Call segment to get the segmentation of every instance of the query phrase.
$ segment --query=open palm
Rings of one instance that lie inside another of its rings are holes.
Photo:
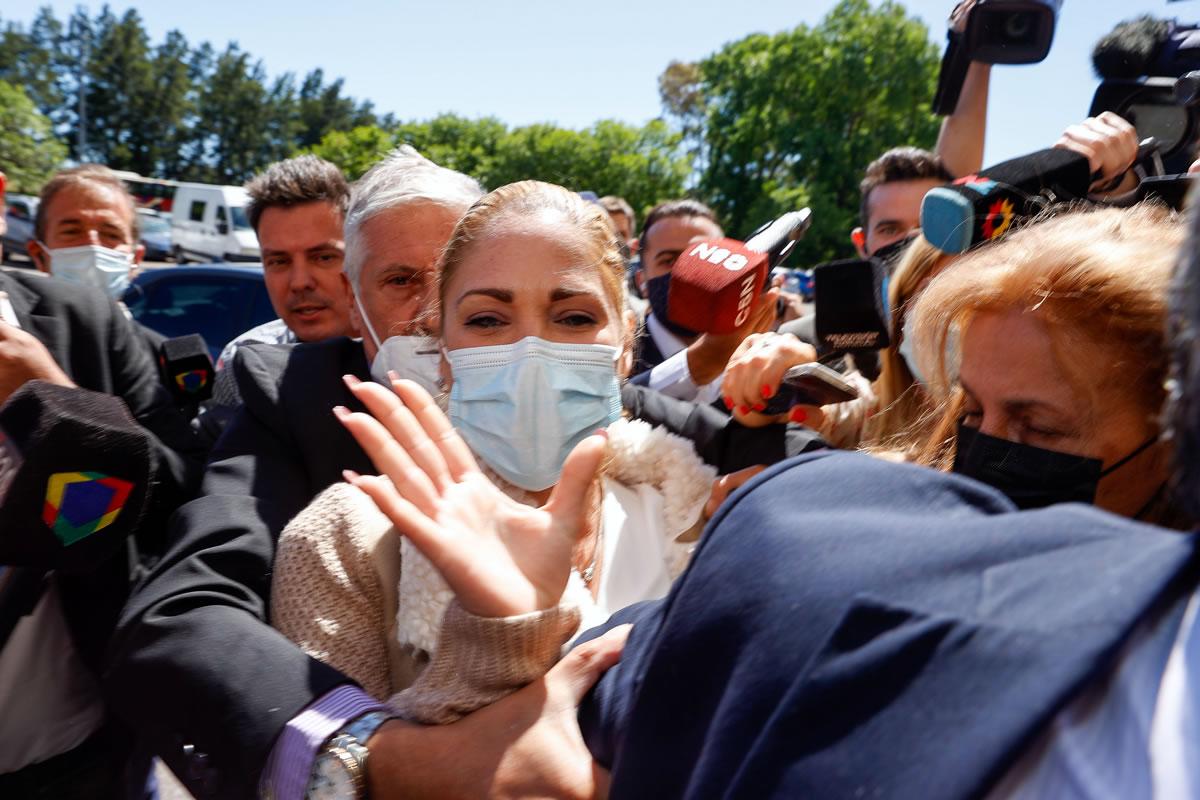
[[[532,508],[513,501],[491,483],[479,469],[469,450],[429,395],[412,381],[393,381],[393,392],[376,384],[347,379],[348,386],[371,414],[334,409],[343,423],[368,454],[381,476],[347,476],[350,481],[369,495],[403,535],[407,536],[443,575],[465,609],[478,616],[493,617],[523,614],[557,605],[569,577],[573,547],[586,526],[589,495],[604,452],[604,437],[591,436],[575,448],[564,466],[562,478],[544,507]]]

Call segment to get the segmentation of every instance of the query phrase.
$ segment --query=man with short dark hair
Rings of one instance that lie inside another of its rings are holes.
[[[860,216],[861,226],[852,231],[851,238],[861,258],[866,258],[895,243],[906,239],[920,229],[920,209],[925,194],[931,189],[949,182],[954,178],[936,154],[914,147],[900,147],[887,151],[868,166],[860,185],[861,197]]]
[[[632,254],[637,252],[637,238],[633,235],[636,228],[636,216],[631,206],[624,198],[613,195],[601,197],[599,203],[610,216],[621,240]]]
[[[661,202],[646,216],[639,244],[641,262],[636,278],[642,293],[649,301],[650,311],[635,346],[634,384],[647,386],[675,398],[707,404],[717,400],[720,392],[720,378],[730,357],[747,335],[770,329],[775,320],[774,309],[779,291],[772,289],[759,298],[745,324],[732,334],[716,335],[693,331],[670,321],[668,313],[668,297],[671,274],[676,260],[692,241],[723,238],[724,233],[711,208],[692,198]]]
[[[218,370],[228,366],[239,346],[251,343],[293,343],[299,341],[315,341],[351,334],[349,310],[341,280],[344,245],[342,228],[349,201],[349,186],[338,167],[311,154],[274,163],[245,185],[250,198],[247,216],[258,237],[263,260],[264,282],[273,307],[279,318],[243,333],[225,347],[218,361]],[[214,394],[219,396],[231,384],[220,380]]]

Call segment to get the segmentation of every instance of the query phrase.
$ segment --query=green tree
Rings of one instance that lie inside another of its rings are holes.
[[[867,164],[887,149],[899,145],[933,146],[939,122],[929,109],[940,62],[925,25],[889,0],[873,9],[867,0],[841,0],[817,27],[802,26],[776,35],[755,34],[731,43],[695,65],[698,75],[666,75],[659,81],[667,112],[687,133],[702,115],[697,190],[718,211],[731,235],[743,235],[770,218],[806,202],[814,209],[814,227],[798,248],[798,263],[812,263],[846,254],[849,230],[856,224],[859,197],[857,185]]]
[[[44,183],[60,166],[67,154],[66,147],[54,136],[49,119],[39,111],[27,95],[20,88],[0,80],[0,169],[7,177],[9,191],[36,194]]]
[[[507,126],[495,117],[471,119],[450,113],[443,113],[428,121],[402,123],[394,129],[396,144],[409,144],[436,163],[472,176],[487,185],[500,144],[509,133]]]

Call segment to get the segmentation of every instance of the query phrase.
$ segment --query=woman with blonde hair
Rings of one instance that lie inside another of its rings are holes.
[[[323,492],[287,526],[279,542],[272,587],[272,623],[313,657],[333,665],[412,720],[447,721],[545,669],[583,622],[589,625],[632,603],[663,596],[688,561],[716,475],[685,440],[640,421],[621,419],[620,383],[631,367],[632,325],[625,312],[624,262],[606,212],[562,187],[527,180],[499,188],[477,201],[458,222],[437,266],[436,342],[442,352],[443,397],[436,401],[416,383],[391,377],[390,386],[351,381],[351,390],[372,415],[334,410],[360,442],[385,443],[380,469],[395,478],[405,499],[381,504],[385,513],[409,503],[427,512],[478,502],[480,525],[505,523],[522,529],[526,547],[546,548],[571,560],[570,578],[553,588],[565,601],[551,625],[539,627],[534,641],[525,623],[478,625],[452,601],[453,593],[414,543],[421,531],[403,528],[403,538],[360,487],[376,492],[380,479],[353,475]],[[515,648],[522,656],[505,675],[472,673],[470,653],[438,643],[443,626]],[[506,558],[503,548],[481,546],[472,568],[482,579]],[[417,431],[436,429],[436,438],[413,445]]]
[[[917,460],[971,477],[1000,489],[1023,509],[1070,501],[1089,502],[1117,514],[1169,526],[1186,525],[1167,493],[1170,456],[1159,418],[1165,397],[1168,357],[1165,335],[1169,281],[1184,231],[1177,218],[1159,206],[1145,205],[1133,208],[1074,212],[1037,222],[967,256],[932,281],[910,312],[918,366],[940,411],[939,420]]]

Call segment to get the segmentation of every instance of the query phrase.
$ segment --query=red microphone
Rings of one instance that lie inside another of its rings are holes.
[[[747,321],[756,298],[765,288],[770,269],[784,260],[811,223],[811,211],[805,209],[787,214],[758,229],[746,243],[726,238],[699,242],[689,245],[677,259],[671,271],[668,298],[668,316],[672,322],[694,331],[719,334],[730,334]]]

